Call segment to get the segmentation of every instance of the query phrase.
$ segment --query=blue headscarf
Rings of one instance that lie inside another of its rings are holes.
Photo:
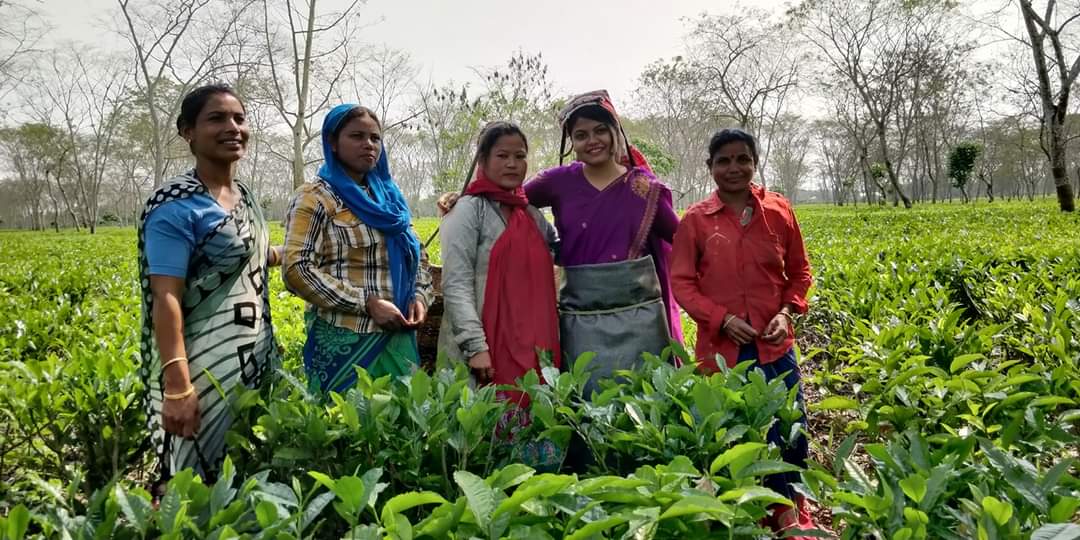
[[[407,318],[409,305],[414,301],[420,256],[420,244],[418,238],[410,231],[411,215],[404,197],[391,176],[385,145],[381,149],[375,167],[367,173],[366,179],[371,191],[371,197],[348,175],[335,157],[331,145],[331,138],[347,114],[359,106],[355,104],[343,104],[335,107],[327,114],[322,127],[322,140],[324,161],[317,174],[326,181],[359,220],[383,234],[387,246],[395,304]]]

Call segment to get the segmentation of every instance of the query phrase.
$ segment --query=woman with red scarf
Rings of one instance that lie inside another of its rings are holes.
[[[494,122],[485,128],[479,139],[476,177],[441,225],[444,309],[439,348],[452,359],[467,361],[479,384],[512,385],[529,371],[539,369],[538,351],[548,351],[557,367],[560,363],[560,353],[552,250],[557,240],[555,230],[535,207],[530,206],[522,186],[527,170],[527,139],[518,126],[507,122]],[[500,391],[500,396],[524,407],[529,396],[519,391]]]

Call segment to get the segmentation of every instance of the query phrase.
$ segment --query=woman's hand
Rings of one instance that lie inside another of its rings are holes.
[[[478,382],[484,384],[491,382],[494,377],[494,370],[492,366],[492,361],[489,352],[485,351],[476,354],[471,357],[468,362],[469,366],[472,370]]]
[[[781,344],[788,336],[792,334],[790,315],[784,312],[780,312],[775,315],[768,324],[762,337],[765,342],[775,345]]]
[[[389,301],[375,297],[370,297],[366,302],[365,307],[368,314],[379,327],[387,331],[396,331],[407,325],[407,321],[395,304]]]
[[[409,307],[408,317],[406,323],[407,326],[413,328],[418,327],[423,323],[426,318],[427,312],[425,305],[419,300],[415,300]]]
[[[734,315],[729,315],[722,332],[739,345],[745,345],[752,342],[758,336],[758,332],[744,320]]]
[[[440,217],[444,216],[452,210],[460,197],[460,195],[456,193],[445,193],[437,199],[437,206]]]
[[[165,431],[187,439],[193,439],[197,434],[201,424],[201,416],[197,393],[193,393],[185,398],[177,400],[165,399],[162,408],[162,420]]]

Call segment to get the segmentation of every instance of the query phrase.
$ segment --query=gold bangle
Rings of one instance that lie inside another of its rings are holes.
[[[195,393],[195,388],[193,385],[189,385],[189,387],[186,391],[179,393],[175,394],[171,394],[163,392],[163,396],[165,400],[181,400],[187,398]]]
[[[162,364],[161,369],[163,371],[168,367],[173,364],[181,361],[185,361],[189,360],[185,357],[178,357],[170,360]]]
[[[788,319],[790,328],[794,330],[795,322],[793,316],[789,313],[785,311],[780,311],[779,314],[782,315]]]

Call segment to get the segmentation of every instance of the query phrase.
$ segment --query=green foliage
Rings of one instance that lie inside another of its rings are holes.
[[[984,150],[980,144],[973,142],[962,142],[953,147],[950,152],[948,158],[948,175],[952,182],[953,186],[962,190],[966,200],[966,187],[971,178],[976,162]]]
[[[1080,296],[1080,253],[1067,231],[1076,229],[1076,217],[1059,215],[1047,205],[980,206],[977,210],[953,206],[915,209],[904,216],[882,209],[851,211],[808,209],[800,214],[815,274],[811,313],[801,323],[808,357],[819,367],[812,379],[823,396],[811,407],[822,431],[818,436],[837,447],[835,461],[803,474],[816,497],[829,503],[849,538],[1026,538],[1045,524],[1075,520],[1076,464],[1063,464],[1080,443],[1080,384],[1077,300]]]
[[[873,162],[870,167],[870,175],[875,181],[879,183],[885,179],[887,175],[887,168],[884,163],[878,162]]]
[[[280,379],[262,389],[234,394],[229,464],[220,481],[209,487],[187,472],[176,476],[156,510],[145,490],[150,462],[138,398],[144,390],[134,373],[139,325],[133,231],[104,228],[98,235],[3,233],[0,251],[0,538],[47,537],[504,538],[755,538],[767,505],[784,500],[760,486],[760,476],[788,468],[764,436],[775,422],[789,438],[803,429],[792,394],[744,365],[706,377],[668,363],[674,357],[693,360],[678,346],[605,387],[590,403],[581,400],[586,357],[570,372],[545,371],[522,381],[532,398],[531,421],[510,444],[497,433],[506,408],[490,388],[471,387],[462,366],[445,366],[398,381],[361,376],[355,390],[323,399],[307,394],[299,358],[304,339],[301,301],[285,293],[275,269],[271,281],[275,329],[287,355]],[[901,214],[882,208],[836,209],[801,207],[799,214],[815,274],[810,313],[798,322],[803,373],[810,391],[811,440],[825,458],[803,472],[806,494],[832,510],[833,528],[846,538],[1067,538],[1075,535],[1080,496],[1075,449],[1080,446],[1080,279],[1075,217],[1054,212],[1050,203],[1033,205],[925,206]],[[524,465],[520,442],[550,440],[564,446],[572,438],[580,441],[592,464],[579,475],[551,474]],[[424,238],[437,223],[420,220],[417,231]]]
[[[676,169],[676,163],[674,158],[657,145],[643,138],[634,137],[630,137],[633,145],[645,156],[656,175],[662,178],[671,173]]]

